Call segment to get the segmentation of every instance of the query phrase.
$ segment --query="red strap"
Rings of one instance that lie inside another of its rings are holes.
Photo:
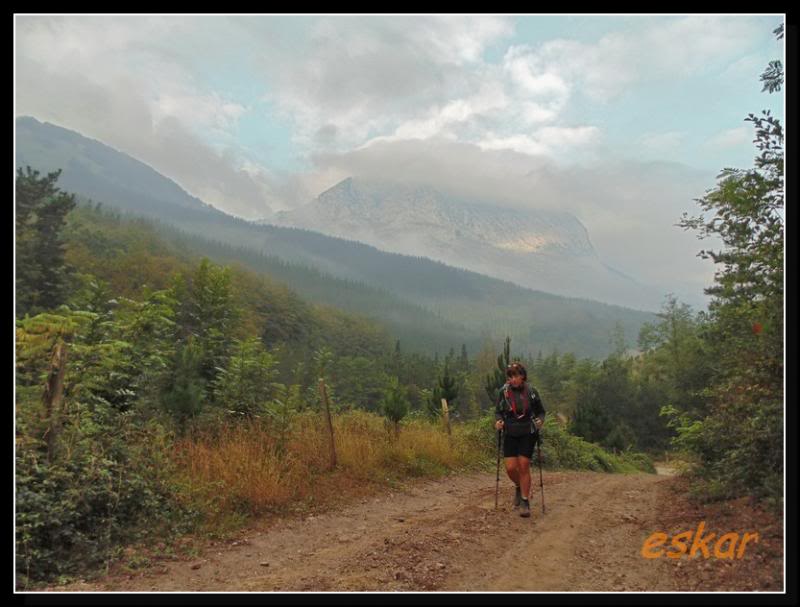
[[[521,419],[526,414],[529,404],[528,397],[524,396],[527,386],[524,386],[523,391],[523,412],[517,416],[516,400],[513,395],[513,391],[510,390],[510,388],[506,388],[505,395],[507,400],[511,400],[511,407],[513,414],[518,418],[516,419]]]

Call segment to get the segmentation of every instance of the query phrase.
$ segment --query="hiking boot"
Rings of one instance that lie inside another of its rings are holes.
[[[530,517],[531,514],[529,501],[524,499],[520,499],[519,513],[521,517]]]
[[[521,491],[520,486],[515,486],[515,493],[514,500],[513,504],[515,508],[520,506],[521,500]]]

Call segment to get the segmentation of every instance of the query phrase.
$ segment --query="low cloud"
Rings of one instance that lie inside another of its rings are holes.
[[[194,88],[189,73],[168,62],[158,64],[149,45],[157,45],[163,38],[178,34],[184,26],[174,20],[147,18],[124,20],[109,18],[19,19],[17,33],[19,49],[16,59],[16,115],[30,115],[91,137],[145,162],[206,202],[243,217],[263,216],[271,199],[279,195],[271,175],[264,171],[244,170],[245,161],[230,145],[215,149],[200,136],[201,132],[217,133],[223,141],[244,111],[242,106],[218,94],[202,94]],[[156,63],[159,69],[119,69],[141,52],[146,56],[145,68]]]
[[[685,232],[676,226],[683,212],[695,215],[700,210],[695,201],[714,185],[714,174],[674,163],[607,160],[593,167],[563,166],[545,155],[535,156],[504,149],[483,149],[479,146],[440,139],[378,142],[367,148],[342,154],[315,155],[317,185],[323,190],[348,176],[429,185],[447,194],[492,206],[510,209],[531,208],[568,211],[578,217],[587,228],[593,244],[604,261],[645,283],[695,297],[693,304],[702,301],[702,288],[709,285],[714,277],[711,263],[700,259],[695,255],[702,248],[694,233]]]

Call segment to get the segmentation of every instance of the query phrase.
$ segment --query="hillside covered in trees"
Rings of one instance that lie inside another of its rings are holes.
[[[76,194],[76,200],[98,202],[127,214],[152,220],[166,240],[190,240],[194,249],[220,262],[243,263],[253,270],[281,280],[302,296],[372,317],[400,335],[405,349],[433,356],[465,343],[471,352],[480,349],[487,337],[499,342],[509,334],[523,353],[573,352],[578,356],[601,358],[612,350],[609,338],[619,323],[632,343],[643,323],[655,320],[652,313],[590,300],[548,294],[546,280],[538,290],[524,288],[508,281],[447,265],[426,257],[390,253],[354,240],[330,237],[315,231],[270,225],[260,225],[231,216],[186,193],[178,185],[141,162],[75,132],[30,118],[17,118],[17,167],[30,166],[43,174],[64,169],[58,181],[63,190]]]

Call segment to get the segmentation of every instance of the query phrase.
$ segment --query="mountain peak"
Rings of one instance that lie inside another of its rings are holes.
[[[350,176],[321,193],[317,198],[301,208],[271,218],[270,223],[282,226],[308,229],[336,237],[359,241],[385,251],[428,258],[457,267],[506,280],[525,287],[573,297],[586,297],[633,307],[650,306],[651,295],[640,285],[603,264],[594,250],[585,227],[574,215],[564,211],[537,208],[535,199],[525,208],[503,208],[490,200],[468,199],[448,193],[429,184],[384,180]]]
[[[318,199],[322,199],[324,197],[328,197],[333,194],[337,194],[341,193],[348,194],[352,192],[353,186],[353,177],[351,176],[336,183],[318,195]]]

